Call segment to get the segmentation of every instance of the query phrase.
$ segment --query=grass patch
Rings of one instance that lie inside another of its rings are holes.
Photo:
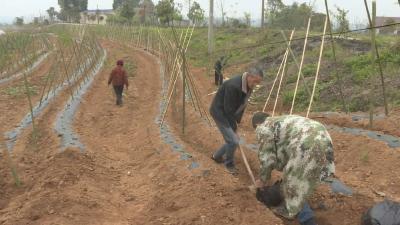
[[[17,98],[25,96],[27,93],[24,85],[19,85],[21,86],[9,87],[4,90],[3,89],[3,93],[9,96]],[[28,93],[30,96],[34,96],[38,94],[38,89],[37,87],[32,85],[33,86],[28,86]]]

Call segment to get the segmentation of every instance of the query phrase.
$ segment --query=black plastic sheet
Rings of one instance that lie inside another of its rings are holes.
[[[363,215],[362,220],[362,225],[400,225],[400,203],[388,200],[385,200],[384,202],[378,203],[372,207]]]

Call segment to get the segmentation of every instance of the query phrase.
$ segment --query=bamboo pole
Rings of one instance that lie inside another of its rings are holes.
[[[311,16],[308,20],[307,28],[306,33],[302,55],[302,56],[299,68],[299,72],[297,78],[295,89],[293,97],[292,102],[290,113],[290,115],[292,115],[294,107],[296,96],[297,94],[300,77],[300,76],[302,73],[303,63],[304,61],[307,44],[309,33],[311,21]]]
[[[308,85],[302,72],[300,72],[300,74],[301,77],[305,88],[309,96],[311,95],[311,93],[309,89]],[[300,71],[300,66],[293,51],[291,47],[288,47],[289,50],[293,60],[294,61],[296,65],[299,70]],[[285,34],[281,29],[282,38],[283,37],[287,45],[289,44],[289,43]],[[311,21],[311,16],[309,19],[309,24]]]
[[[268,104],[273,91],[277,80],[281,72],[282,67],[284,63],[286,56],[287,58],[288,51],[286,51],[283,57],[277,73],[275,77],[274,81],[268,96],[264,106],[263,109],[263,111],[264,113]]]
[[[32,101],[29,88],[29,83],[27,79],[27,75],[25,70],[23,73],[23,77],[25,90],[29,105],[30,113],[32,124],[32,136],[34,140],[35,145],[36,143],[36,129],[34,116],[33,107]],[[26,66],[28,69],[30,65],[31,66],[29,62],[26,62]],[[26,51],[25,49],[23,50],[25,54],[23,55],[26,55]]]
[[[5,146],[3,149],[4,160],[5,162],[8,166],[10,170],[16,186],[19,187],[21,186],[21,181],[18,175],[16,166],[14,164],[10,156],[9,152]],[[0,145],[0,151],[1,149],[1,143]]]
[[[311,96],[309,105],[306,116],[308,119],[309,115],[313,101],[313,100],[315,93],[317,83],[320,69],[321,61],[323,53],[324,45],[325,41],[326,29],[327,29],[328,17],[326,16],[324,27],[323,35],[322,37],[322,41],[321,45],[319,58],[317,68],[316,74],[313,87],[312,94]]]
[[[282,72],[280,82],[278,88],[276,97],[274,107],[273,106],[272,118],[275,114],[275,112],[278,100],[282,82],[285,75],[285,71],[287,63],[288,56],[289,52],[289,49],[291,45],[291,41],[292,41],[295,30],[294,28],[291,33],[291,34],[288,46],[286,50],[287,51],[286,58],[285,56]]]

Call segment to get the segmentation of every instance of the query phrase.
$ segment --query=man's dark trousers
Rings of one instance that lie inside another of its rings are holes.
[[[221,158],[225,155],[226,157],[224,163],[227,167],[230,167],[234,166],[234,154],[239,144],[239,139],[235,131],[230,127],[218,122],[219,121],[215,120],[216,124],[222,135],[225,141],[225,144],[214,154],[214,158]]]
[[[215,85],[218,86],[222,85],[223,81],[223,75],[221,71],[215,70]]]
[[[124,87],[123,85],[119,86],[113,86],[116,96],[117,100],[116,98],[116,105],[122,105],[122,95]]]

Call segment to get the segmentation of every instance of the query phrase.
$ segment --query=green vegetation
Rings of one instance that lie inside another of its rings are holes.
[[[329,41],[325,47],[320,73],[313,111],[333,111],[342,109],[339,94],[339,82],[335,77],[334,68],[338,69],[339,76],[343,79],[343,87],[347,104],[351,111],[367,110],[369,95],[367,90],[373,90],[374,101],[377,106],[383,106],[377,67],[373,66],[368,34],[360,35],[348,36],[361,41],[341,39],[336,41],[338,64],[335,66]],[[274,29],[261,30],[254,28],[247,29],[233,28],[218,28],[215,35],[215,54],[211,57],[207,55],[207,30],[203,28],[197,28],[194,33],[188,51],[188,57],[192,65],[212,68],[214,61],[219,57],[223,55],[229,56],[228,67],[250,63],[256,63],[265,65],[266,81],[271,85],[276,74],[286,46],[282,41],[280,30]],[[400,105],[400,92],[398,72],[400,68],[400,41],[392,36],[379,35],[378,41],[387,89],[389,101],[392,106]],[[311,89],[316,71],[320,43],[319,39],[310,39],[308,45],[302,72],[307,81],[310,90]],[[297,79],[298,69],[291,56],[289,55],[287,85],[283,92],[283,99],[284,107],[290,107],[293,96],[294,85]],[[309,101],[309,96],[300,80],[300,88],[296,100],[295,111],[301,111],[307,108]],[[303,40],[292,42],[292,48],[299,63],[303,44]],[[295,32],[295,38],[304,37],[304,31]],[[260,103],[266,99],[260,97]],[[289,31],[285,31],[288,37]],[[245,70],[244,66],[239,70]],[[313,35],[319,33],[314,31]]]
[[[369,162],[369,152],[368,150],[364,150],[361,154],[360,159],[362,162],[362,163],[366,163],[365,164]]]
[[[2,92],[12,97],[20,98],[21,97],[25,97],[26,93],[27,95],[25,87],[23,84],[18,85],[20,86],[14,86],[8,87]],[[37,95],[38,93],[38,87],[29,85],[27,90],[29,95],[32,96]]]

